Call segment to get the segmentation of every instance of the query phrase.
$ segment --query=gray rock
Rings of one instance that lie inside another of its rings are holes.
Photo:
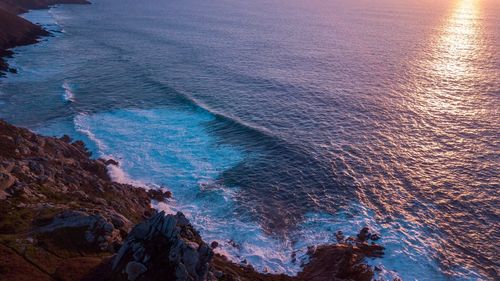
[[[134,252],[133,257],[135,261],[139,261],[143,260],[143,259],[145,255],[145,249],[142,247],[140,247]]]
[[[130,236],[135,238],[136,239],[146,239],[148,236],[151,230],[150,228],[151,228],[150,224],[144,223],[142,223],[133,228],[133,229],[129,235]]]
[[[103,227],[101,228],[103,229],[105,233],[112,233],[114,229],[114,227],[112,223],[105,223]]]
[[[117,267],[126,253],[130,250],[130,246],[131,244],[130,240],[126,240],[122,246],[120,248],[118,252],[113,260],[112,265],[112,270],[118,269],[117,268]]]
[[[35,161],[29,161],[29,166],[30,170],[36,174],[37,175],[43,175],[44,173],[44,169],[43,165],[42,165]]]
[[[176,220],[174,217],[170,216],[171,217],[167,217],[166,221],[163,225],[163,227],[160,231],[168,238],[172,238],[176,232]]]
[[[148,270],[140,279],[153,281],[168,280],[191,280],[202,281],[207,280],[209,264],[213,256],[213,251],[209,246],[201,241],[201,237],[195,232],[187,219],[182,214],[172,215],[166,215],[162,212],[151,217],[145,222],[135,226],[128,236],[125,242],[114,259],[112,266],[114,273],[120,275],[125,269],[125,264],[127,267],[133,262],[141,262]],[[160,278],[152,273],[159,270],[166,270],[168,276],[162,276]],[[190,237],[185,236],[187,232],[191,232]],[[179,225],[179,217],[181,221],[181,225]]]
[[[176,268],[175,275],[176,281],[183,281],[188,280],[188,273],[186,268],[181,262]]]
[[[61,228],[73,228],[84,227],[93,228],[97,221],[104,218],[97,216],[89,215],[85,213],[76,211],[67,211],[55,217],[52,223],[48,225],[41,228],[37,229],[38,232],[51,232]]]
[[[199,259],[199,257],[197,251],[197,245],[195,244],[196,245],[196,249],[191,246],[192,245],[186,245],[188,246],[184,248],[182,255],[182,262],[186,268],[190,275],[195,276],[197,275],[196,271],[196,267],[198,263]],[[191,243],[193,242],[189,242],[187,243]]]
[[[180,239],[179,239],[172,242],[173,245],[171,246],[169,254],[169,261],[174,262],[179,262],[181,258],[182,252],[182,251],[184,244],[182,240]]]
[[[127,264],[125,271],[128,277],[128,280],[130,281],[134,281],[142,274],[147,271],[147,268],[142,264],[138,262],[132,261]]]
[[[177,220],[177,224],[180,226],[190,225],[189,221],[182,212],[177,212],[176,216]]]

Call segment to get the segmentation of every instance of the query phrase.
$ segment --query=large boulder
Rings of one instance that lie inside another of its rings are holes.
[[[192,227],[181,212],[174,215],[166,215],[162,212],[155,215],[148,220],[134,227],[113,261],[112,265],[113,275],[112,280],[143,281],[176,280],[180,281],[189,280],[198,281],[207,280],[209,265],[213,256],[212,249],[202,241],[199,235]]]

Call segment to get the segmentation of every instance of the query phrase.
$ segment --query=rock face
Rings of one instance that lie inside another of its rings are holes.
[[[216,280],[235,281],[336,281],[371,281],[374,276],[373,270],[363,262],[366,257],[378,257],[382,254],[384,248],[378,245],[370,245],[356,240],[353,244],[343,242],[339,244],[325,245],[310,248],[308,252],[311,260],[304,267],[302,271],[296,276],[289,276],[282,274],[268,274],[257,272],[250,266],[237,265],[230,262],[223,256],[216,254],[213,260],[211,269]]]
[[[193,280],[198,281],[207,280],[210,262],[213,256],[212,249],[204,243],[199,235],[192,227],[182,213],[167,216],[162,212],[157,214],[145,222],[134,227],[113,261],[112,266],[112,280],[134,281],[159,280],[175,280],[182,281]]]
[[[109,177],[103,160],[94,160],[89,158],[90,154],[85,148],[82,142],[72,142],[67,136],[61,139],[39,136],[27,130],[12,126],[0,120],[0,244],[3,248],[3,253],[19,257],[10,259],[0,257],[0,280],[29,280],[30,272],[35,271],[51,280],[83,280],[76,269],[86,276],[88,272],[79,267],[80,263],[92,270],[116,252],[134,224],[148,217],[155,212],[150,206],[151,198],[145,190],[128,185],[112,182]],[[64,268],[75,268],[71,276]]]
[[[297,276],[259,273],[249,265],[235,264],[223,256],[212,253],[217,243],[206,244],[182,213],[171,215],[157,212],[150,207],[152,200],[164,200],[172,195],[162,190],[146,190],[129,185],[112,182],[107,174],[106,165],[117,165],[108,161],[92,158],[81,141],[72,141],[67,135],[61,138],[45,137],[11,125],[0,120],[0,280],[95,281],[161,281],[166,280],[219,281],[274,281],[278,280],[295,281],[335,281],[344,280],[367,281],[373,278],[373,270],[363,262],[365,257],[377,257],[383,255],[383,248],[371,242],[379,238],[364,228],[356,238],[338,234],[338,244],[309,248],[310,261]]]
[[[8,65],[1,59],[1,57],[12,55],[12,51],[7,50],[16,46],[26,45],[36,43],[38,37],[48,35],[48,33],[40,27],[12,13],[0,8],[0,27],[1,25],[0,33],[0,71],[4,71],[8,69]]]

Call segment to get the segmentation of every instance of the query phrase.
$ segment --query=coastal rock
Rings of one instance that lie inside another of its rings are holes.
[[[8,49],[14,47],[36,43],[39,36],[45,36],[49,33],[40,27],[18,16],[14,13],[10,12],[2,7],[12,7],[1,0],[0,5],[0,25],[2,29],[0,33],[0,72],[9,70],[8,65],[1,58],[12,54]],[[15,11],[15,8],[11,9]],[[10,72],[16,72],[14,70]]]
[[[371,235],[368,227],[363,227],[360,232],[357,236],[358,240],[361,242],[368,241],[366,240],[370,239]]]
[[[170,191],[161,189],[149,189],[148,192],[149,197],[154,200],[159,202],[163,202],[172,197],[172,193]]]
[[[15,260],[27,264],[11,263],[7,257],[0,256],[0,269],[8,270],[10,275],[17,277],[7,280],[29,280],[29,269],[24,273],[23,268],[40,268],[44,271],[57,275],[59,280],[78,280],[105,265],[106,260],[119,248],[133,225],[143,219],[145,213],[154,213],[149,197],[145,190],[128,185],[112,182],[107,175],[104,164],[89,158],[89,153],[80,142],[70,143],[70,139],[62,139],[39,136],[25,129],[14,127],[0,120],[0,200],[0,240],[19,252],[21,258]],[[106,274],[101,273],[99,278],[93,278],[87,280],[102,280]],[[63,267],[71,268],[71,272],[61,269]]]
[[[147,268],[142,264],[137,262],[131,261],[133,262],[129,262],[126,267],[125,272],[129,281],[134,281],[142,274],[147,271]]]
[[[191,232],[195,235],[194,239],[183,236],[187,228],[192,228],[188,221],[187,224],[184,216],[181,212],[175,215],[166,215],[162,211],[144,222],[134,227],[116,256],[112,263],[113,275],[113,280],[131,280],[130,274],[126,274],[128,266],[132,263],[136,265],[139,261],[148,271],[141,272],[141,276],[132,276],[138,280],[147,280],[151,281],[160,280],[207,280],[210,262],[213,256],[212,250],[201,239],[193,228]]]
[[[43,137],[26,130],[8,124],[0,120],[0,191],[4,192],[0,206],[0,279],[11,280],[53,280],[70,281],[87,280],[98,281],[213,280],[270,281],[303,281],[344,280],[365,281],[373,276],[373,270],[363,262],[365,257],[380,257],[383,253],[383,247],[360,239],[348,238],[350,242],[312,247],[309,253],[309,263],[305,264],[302,272],[295,276],[257,272],[248,262],[235,263],[223,256],[214,254],[213,248],[222,247],[216,242],[206,244],[184,214],[166,215],[151,208],[151,197],[164,198],[166,193],[162,188],[152,196],[151,192],[129,185],[112,182],[106,173],[105,161],[90,159],[90,154],[81,142],[71,142],[70,138]],[[243,248],[238,243],[229,241],[237,249]]]
[[[107,159],[109,160],[105,160],[105,162],[104,162],[106,166],[112,165],[117,166],[119,166],[119,162],[118,162],[113,159]]]

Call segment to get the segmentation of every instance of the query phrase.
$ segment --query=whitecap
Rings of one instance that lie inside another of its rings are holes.
[[[62,87],[64,90],[63,96],[63,100],[67,102],[74,102],[75,100],[74,91],[71,86],[67,81],[64,81],[62,85]]]
[[[284,237],[279,238],[266,234],[257,221],[237,215],[235,210],[238,206],[235,199],[239,189],[220,184],[217,179],[222,172],[236,165],[249,156],[236,148],[218,143],[205,127],[206,123],[214,120],[214,115],[204,111],[185,111],[165,108],[150,110],[118,110],[110,112],[91,114],[80,114],[74,118],[75,130],[93,143],[99,157],[117,159],[121,166],[109,166],[109,173],[116,181],[152,188],[167,187],[175,196],[166,203],[153,201],[153,206],[168,213],[183,211],[207,242],[216,241],[220,244],[216,252],[223,254],[236,263],[247,262],[261,272],[297,274],[308,260],[307,251],[308,246],[335,242],[335,232],[341,230],[347,235],[354,236],[362,227],[367,226],[382,237],[381,244],[386,247],[386,257],[368,260],[369,265],[378,266],[377,277],[389,280],[398,276],[405,280],[447,280],[434,259],[432,249],[428,246],[437,243],[428,239],[429,235],[418,235],[428,230],[424,226],[401,220],[382,222],[374,220],[375,214],[364,206],[353,203],[348,209],[340,211],[334,215],[323,213],[306,213],[302,223]],[[471,280],[465,276],[462,280]],[[405,243],[411,238],[411,243]]]

